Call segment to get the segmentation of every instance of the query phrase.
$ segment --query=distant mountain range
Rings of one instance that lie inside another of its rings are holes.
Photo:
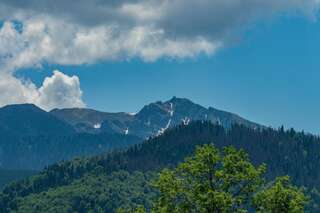
[[[71,125],[72,125],[77,132],[95,133],[99,133],[103,132],[108,133],[128,134],[137,136],[143,138],[145,138],[162,134],[167,129],[182,124],[187,125],[190,121],[199,120],[207,120],[213,123],[218,123],[227,128],[230,128],[232,124],[241,124],[251,128],[260,128],[263,126],[247,120],[235,114],[215,109],[211,107],[207,108],[194,103],[187,99],[173,97],[171,100],[164,102],[159,101],[145,106],[137,113],[111,113],[101,112],[90,109],[81,109],[77,108],[71,109],[56,109],[51,111],[50,113]]]
[[[201,120],[205,120],[220,124],[228,129],[234,124],[240,124],[250,128],[261,128],[261,125],[251,122],[234,114],[212,108],[206,108],[194,103],[187,99],[173,97],[171,100],[164,102],[156,102],[145,106],[136,114],[120,112],[121,113],[113,113],[101,112],[90,109],[57,109],[47,112],[32,104],[12,105],[0,108],[0,169],[19,169],[38,170],[48,165],[63,160],[67,160],[79,156],[85,156],[97,154],[113,149],[126,147],[132,144],[140,143],[145,139],[163,134],[166,130],[181,124],[188,125],[190,121]]]

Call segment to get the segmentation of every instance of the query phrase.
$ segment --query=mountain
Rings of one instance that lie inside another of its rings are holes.
[[[133,144],[139,143],[146,138],[162,135],[165,131],[181,124],[188,125],[191,121],[202,120],[206,120],[220,124],[229,130],[233,124],[240,124],[252,128],[261,128],[262,126],[244,119],[234,114],[222,111],[212,108],[206,108],[194,103],[187,99],[177,98],[175,97],[170,100],[165,102],[156,102],[145,106],[137,114],[122,113],[109,113],[88,109],[57,109],[47,112],[32,104],[12,105],[0,108],[0,169],[38,170],[53,163],[63,160],[68,160],[79,156],[90,156],[118,148],[123,148]]]
[[[67,123],[62,121],[56,117],[52,115],[32,104],[22,104],[20,105],[11,105],[0,108],[0,137],[4,135],[11,135],[11,137],[17,137],[19,138],[29,136],[49,135],[53,136],[60,135],[71,135],[75,132],[72,126]]]
[[[101,125],[104,121],[109,120],[118,120],[122,122],[129,121],[127,120],[131,120],[134,118],[132,116],[126,113],[110,113],[97,111],[92,109],[78,108],[74,108],[72,109],[55,109],[50,112],[51,114],[73,126],[77,131],[77,132],[98,133],[102,132],[101,129]]]
[[[169,128],[182,124],[187,125],[190,121],[201,120],[206,120],[223,125],[224,127],[229,128],[234,124],[241,124],[253,128],[261,128],[261,125],[251,122],[235,114],[215,109],[211,107],[207,108],[194,103],[187,99],[173,97],[171,100],[164,102],[159,101],[145,106],[137,114],[121,113],[106,113],[88,109],[56,109],[50,112],[52,114],[74,126],[79,132],[101,132],[125,134],[135,135],[142,138],[159,135]]]
[[[38,136],[26,137],[19,139],[6,139],[0,142],[0,169],[29,170],[40,170],[47,166],[57,162],[83,156],[91,156],[115,149],[124,148],[134,144],[140,143],[142,139],[135,136],[129,135],[112,134],[104,133],[99,134],[77,133],[77,134],[65,136]]]
[[[75,127],[56,116],[43,110],[36,106],[31,104],[21,104],[19,105],[11,105],[0,108],[0,169],[31,170],[38,170],[57,162],[74,158],[80,156],[88,156],[101,153],[112,149],[124,147],[141,142],[141,139],[133,135],[127,135],[112,133],[107,133],[103,132],[98,134],[79,133]]]
[[[300,132],[296,132],[292,129],[286,131],[282,129],[276,130],[268,128],[257,130],[241,125],[234,125],[227,129],[219,125],[215,125],[209,122],[192,122],[187,125],[182,125],[167,131],[159,137],[152,138],[141,144],[133,146],[128,149],[110,152],[94,157],[77,159],[56,164],[49,167],[36,176],[14,183],[6,187],[0,196],[0,208],[5,212],[13,211],[22,212],[79,212],[80,208],[84,212],[113,212],[120,207],[130,207],[139,205],[150,206],[150,202],[156,193],[148,183],[160,169],[175,166],[193,153],[196,146],[211,143],[220,148],[231,145],[237,148],[242,148],[249,154],[250,158],[255,165],[267,163],[267,179],[272,179],[277,176],[290,175],[294,184],[306,187],[312,197],[309,207],[308,212],[320,212],[320,207],[318,206],[319,196],[317,190],[320,184],[320,163],[319,158],[320,138]]]

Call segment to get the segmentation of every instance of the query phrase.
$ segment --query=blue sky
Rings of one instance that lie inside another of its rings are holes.
[[[188,98],[197,103],[236,113],[255,122],[276,127],[281,125],[320,134],[320,98],[319,91],[320,69],[319,51],[320,47],[319,0],[234,0],[230,1],[222,0],[121,0],[117,1],[79,0],[76,5],[70,1],[30,0],[26,3],[16,0],[2,0],[0,6],[0,106],[23,103],[33,103],[48,111],[54,108],[87,107],[110,112],[122,111],[136,112],[146,104],[160,100],[165,101],[174,96]]]
[[[144,62],[138,58],[127,61],[104,62],[92,65],[72,66],[46,65],[43,69],[36,72],[29,70],[20,71],[18,75],[30,78],[40,86],[43,80],[53,69],[58,69],[69,75],[78,75],[80,80],[85,102],[88,107],[111,112],[120,111],[135,112],[148,103],[159,100],[166,100],[174,96],[185,97],[205,106],[211,106],[236,113],[249,119],[260,123],[277,127],[283,125],[316,133],[320,133],[320,96],[319,92],[320,72],[319,52],[320,48],[320,23],[303,18],[283,18],[259,23],[254,26],[238,41],[219,51],[214,56],[201,56],[191,59],[174,60],[170,59],[162,59],[155,62]]]

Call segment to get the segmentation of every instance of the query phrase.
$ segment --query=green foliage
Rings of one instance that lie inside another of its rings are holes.
[[[252,200],[254,200],[254,206],[258,212],[273,213],[298,213],[303,212],[306,201],[303,193],[296,188],[290,185],[288,177],[278,178],[274,185],[262,191],[259,190],[263,186],[264,182],[262,177],[265,171],[265,165],[262,165],[257,168],[251,164],[246,153],[242,150],[238,151],[231,147],[225,148],[222,154],[212,145],[205,145],[202,147],[198,147],[194,156],[188,158],[175,169],[171,170],[165,168],[161,173],[159,178],[154,185],[160,191],[160,195],[154,206],[153,212],[166,213],[195,212],[199,213],[212,212],[248,212],[252,207]]]
[[[94,175],[98,176],[103,174],[108,176],[115,172],[126,171],[130,173],[139,172],[158,171],[164,168],[174,168],[186,158],[194,153],[196,146],[214,142],[215,147],[222,149],[223,147],[232,145],[237,149],[243,149],[248,153],[254,166],[265,163],[269,166],[264,178],[269,181],[278,176],[290,175],[292,183],[298,186],[305,186],[308,193],[312,198],[307,210],[311,212],[319,212],[320,197],[318,192],[320,184],[320,139],[314,136],[289,130],[290,131],[267,129],[255,130],[242,126],[236,125],[227,130],[220,126],[207,122],[193,122],[186,126],[180,126],[171,130],[166,131],[162,136],[150,139],[143,143],[121,151],[115,151],[94,157],[75,159],[71,161],[66,161],[50,166],[37,175],[19,182],[13,183],[7,186],[0,195],[0,209],[9,212],[19,208],[19,205],[31,196],[34,196],[54,190],[55,191],[70,186],[80,180],[84,180]],[[226,162],[238,161],[232,158]],[[79,193],[73,190],[69,195]],[[239,167],[244,162],[239,161]],[[144,193],[144,187],[140,188]],[[220,157],[225,156],[222,153]]]
[[[135,208],[128,209],[122,208],[123,207],[117,209],[116,212],[117,213],[147,213],[147,210],[142,206],[138,206]]]
[[[257,193],[254,199],[254,204],[256,208],[258,213],[300,213],[304,212],[304,208],[307,200],[303,192],[295,187],[291,186],[291,184],[288,176],[284,176],[286,177],[277,178],[273,185]]]
[[[145,173],[137,172],[130,174],[124,171],[118,171],[120,172],[115,172],[110,175],[101,174],[85,176],[69,185],[37,194],[32,194],[24,198],[18,200],[18,207],[15,212],[33,213],[40,212],[38,213],[45,212],[51,213],[56,212],[115,212],[118,207],[121,206],[125,209],[136,209],[136,212],[142,212],[141,206],[151,207],[150,199],[156,194],[151,188],[148,181],[156,175],[152,173]]]
[[[137,208],[136,209],[134,212],[135,213],[146,213],[146,209],[144,207],[140,206]]]

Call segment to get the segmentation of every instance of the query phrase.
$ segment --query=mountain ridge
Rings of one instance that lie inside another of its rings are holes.
[[[200,120],[220,124],[226,128],[230,128],[234,124],[240,124],[254,129],[263,127],[260,125],[249,121],[234,114],[212,108],[206,108],[187,99],[174,97],[165,102],[159,101],[145,105],[137,114],[131,114],[123,112],[117,113],[111,113],[96,111],[98,110],[76,108],[72,109],[57,109],[47,112],[32,104],[11,105],[0,108],[0,168],[5,169],[22,169],[37,170],[53,163],[79,156],[88,156],[112,150],[116,148],[124,148],[130,145],[139,143],[146,139],[164,134],[166,131],[180,125],[189,125],[190,122]]]
[[[207,108],[186,98],[178,98],[174,96],[171,100],[153,102],[144,106],[137,113],[117,112],[106,112],[88,108],[70,108],[54,109],[48,112],[33,104],[20,104],[8,105],[0,108],[0,129],[6,130],[11,129],[1,121],[6,117],[3,113],[9,113],[19,114],[22,118],[26,116],[29,119],[31,113],[38,113],[44,115],[48,118],[64,123],[64,132],[97,133],[106,132],[124,134],[133,134],[140,137],[145,138],[156,135],[169,127],[173,127],[182,124],[187,124],[191,121],[198,120],[208,120],[214,123],[218,123],[225,127],[230,128],[232,124],[241,124],[253,128],[261,128],[263,125],[250,121],[236,114],[215,108],[211,106]],[[21,121],[17,122],[15,120],[15,124],[21,124]]]
[[[33,104],[17,104],[15,105],[8,105],[0,109],[0,131],[2,130],[11,135],[21,137],[25,136],[44,135],[70,135],[74,133],[73,127],[67,123],[62,121],[56,117],[45,111]]]
[[[74,128],[81,132],[87,132],[94,133],[103,132],[125,134],[132,134],[142,138],[147,138],[151,136],[155,136],[163,133],[167,129],[182,124],[187,125],[190,121],[199,120],[208,120],[214,123],[218,123],[227,128],[230,128],[234,124],[241,124],[253,128],[261,128],[264,126],[253,122],[252,122],[236,114],[210,107],[207,108],[195,103],[188,99],[184,98],[178,98],[174,96],[174,97],[167,101],[158,101],[145,105],[141,110],[134,114],[122,112],[111,113],[83,108],[55,109],[49,112],[52,114],[74,126]]]
[[[84,132],[80,132],[76,131],[75,127],[50,113],[45,111],[33,104],[17,104],[15,105],[10,105],[0,108],[0,169],[26,170],[39,170],[49,165],[60,161],[69,159],[80,156],[88,156],[104,152],[115,148],[126,147],[132,144],[138,143],[143,140],[133,135],[125,135],[114,133],[110,134],[106,133],[92,134]]]

